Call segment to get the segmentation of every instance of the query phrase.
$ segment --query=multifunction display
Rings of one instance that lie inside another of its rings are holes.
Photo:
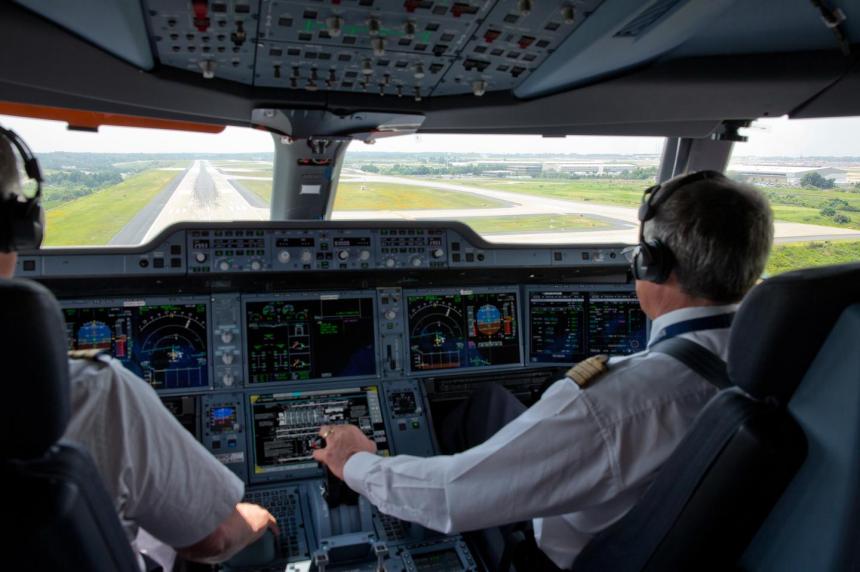
[[[515,364],[520,362],[516,290],[488,292],[467,291],[433,294],[411,294],[407,296],[410,358],[411,369],[416,372],[441,369],[480,367]]]
[[[245,314],[249,383],[260,383],[376,375],[374,314],[372,297],[342,297],[333,296],[314,299],[251,301],[245,302]]]
[[[209,385],[208,367],[207,312],[206,304],[182,304],[142,305],[134,303],[128,305],[107,307],[70,307],[63,309],[70,349],[104,349],[130,370],[145,380],[156,389],[171,389],[204,387]]]
[[[646,318],[640,307],[636,296],[631,292],[586,292],[571,290],[529,291],[530,362],[571,363],[596,354],[625,355],[643,350],[646,345]]]
[[[366,436],[375,442],[380,453],[387,456],[389,449],[389,440],[385,429],[377,385],[325,391],[313,391],[250,395],[254,453],[254,475],[263,475],[317,466],[312,459],[313,445],[322,425],[352,424],[358,426]]]

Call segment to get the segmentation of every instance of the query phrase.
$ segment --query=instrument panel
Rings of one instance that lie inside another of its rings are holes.
[[[214,225],[184,224],[166,230],[150,244],[139,248],[46,250],[19,256],[19,274],[43,280],[60,298],[70,349],[103,349],[152,386],[179,423],[246,484],[247,499],[269,507],[283,531],[276,561],[280,569],[297,570],[347,564],[359,570],[479,569],[479,563],[462,536],[449,537],[381,514],[362,497],[333,504],[324,473],[311,457],[320,425],[349,423],[359,427],[383,455],[429,456],[440,452],[435,441],[433,410],[439,391],[462,397],[478,383],[559,378],[559,370],[595,353],[626,355],[645,348],[648,324],[640,309],[618,247],[493,246],[457,223],[378,223],[370,225],[339,223],[227,223]]]

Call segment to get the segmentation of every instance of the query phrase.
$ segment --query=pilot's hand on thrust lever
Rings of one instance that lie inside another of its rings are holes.
[[[323,425],[320,429],[319,434],[326,442],[326,447],[313,452],[314,459],[327,466],[332,473],[340,479],[344,480],[343,471],[346,463],[352,455],[358,452],[376,453],[377,449],[376,444],[365,436],[359,428],[353,425]]]

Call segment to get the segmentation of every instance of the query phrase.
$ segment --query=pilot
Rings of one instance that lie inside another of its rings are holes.
[[[640,244],[630,253],[641,308],[652,321],[648,345],[643,352],[620,358],[595,357],[580,363],[547,389],[537,403],[527,409],[506,390],[492,384],[476,393],[446,420],[439,440],[443,450],[457,453],[427,458],[399,455],[386,458],[375,455],[375,446],[356,426],[323,426],[320,431],[327,444],[313,456],[384,513],[450,534],[532,520],[538,556],[552,562],[530,562],[530,569],[569,568],[590,539],[624,515],[636,503],[708,401],[718,392],[718,386],[682,363],[680,359],[657,350],[672,338],[691,340],[698,353],[705,352],[724,366],[731,320],[739,302],[762,274],[773,238],[772,212],[762,192],[710,170],[676,178],[647,190],[640,211]]]
[[[244,483],[212,456],[174,417],[163,405],[150,385],[124,368],[119,362],[102,355],[90,359],[70,359],[71,417],[64,439],[82,444],[90,453],[115,506],[128,538],[139,552],[150,552],[151,558],[169,569],[175,556],[169,546],[186,559],[208,563],[226,560],[271,529],[277,534],[277,525],[273,516],[261,506],[240,502],[244,493]],[[0,128],[0,200],[16,200],[21,191],[17,163],[10,141],[15,139],[23,155],[29,155],[29,151],[15,134]],[[9,279],[14,275],[17,253],[0,250],[0,278]]]

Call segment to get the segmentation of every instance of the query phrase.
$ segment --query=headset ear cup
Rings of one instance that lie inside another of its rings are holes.
[[[638,280],[650,281],[659,284],[664,283],[668,278],[671,272],[673,258],[665,245],[659,240],[643,241],[635,258],[633,267],[634,273],[634,277]]]

